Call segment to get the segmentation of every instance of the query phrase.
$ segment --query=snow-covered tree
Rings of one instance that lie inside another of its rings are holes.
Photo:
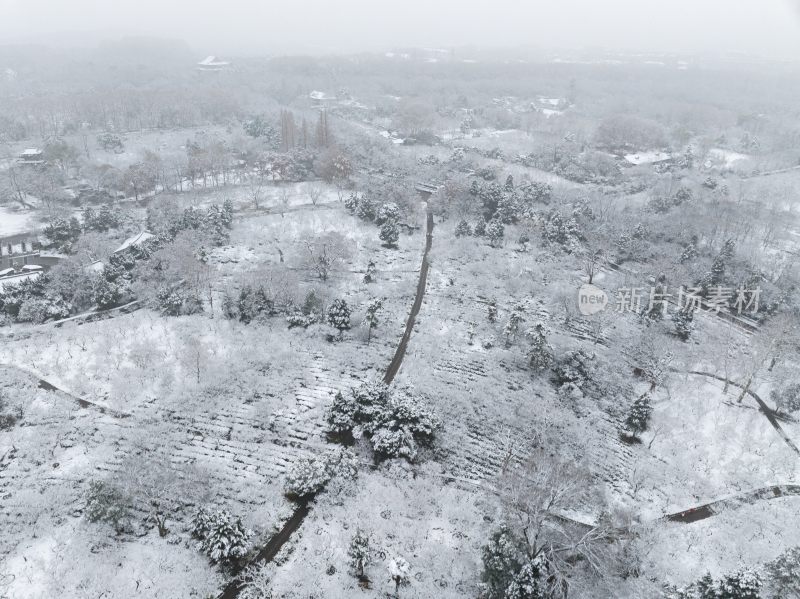
[[[349,330],[351,325],[351,311],[347,303],[344,299],[335,299],[333,301],[328,309],[327,316],[327,320],[330,325],[339,331],[339,337],[341,338],[345,330]]]
[[[90,481],[86,499],[87,501],[85,515],[90,522],[104,522],[112,525],[115,531],[119,533],[124,529],[129,517],[128,507],[130,499],[115,485],[102,481]]]
[[[393,202],[388,202],[381,205],[376,214],[375,219],[375,223],[378,225],[382,225],[387,222],[398,222],[400,218],[400,210],[397,204]]]
[[[498,316],[498,312],[496,299],[492,298],[488,303],[487,308],[487,318],[490,323],[496,323]]]
[[[420,398],[414,394],[410,388],[391,388],[381,382],[369,382],[351,390],[349,394],[337,393],[327,415],[327,419],[332,433],[339,434],[352,434],[355,438],[366,437],[377,455],[383,458],[403,457],[411,461],[417,456],[419,444],[430,444],[435,433],[441,426],[439,418],[423,404]]]
[[[692,310],[683,309],[675,312],[672,318],[674,326],[674,330],[677,337],[683,341],[688,341],[689,338],[694,327]]]
[[[525,320],[524,313],[524,307],[521,305],[517,305],[512,309],[503,331],[506,342],[506,346],[509,347],[516,339],[519,333],[522,324]]]
[[[775,403],[777,411],[785,413],[792,413],[800,410],[800,383],[787,385],[787,386],[781,389],[772,389],[770,396],[771,400]]]
[[[629,411],[625,421],[625,425],[635,437],[647,430],[652,410],[651,399],[649,393],[644,393],[635,400]]]
[[[198,548],[214,562],[230,565],[242,558],[247,552],[247,543],[253,532],[246,529],[240,518],[234,516],[225,510],[209,511],[201,508],[196,514],[193,520],[192,536],[199,541]]]
[[[768,587],[774,597],[800,597],[800,545],[787,550],[775,559],[767,564],[765,569],[768,576]]]
[[[382,309],[383,303],[383,299],[373,299],[367,306],[363,322],[364,325],[367,329],[368,333],[368,338],[367,342],[369,343],[371,339],[372,330],[378,326],[380,322],[379,313]]]
[[[396,248],[399,238],[399,227],[396,221],[385,221],[380,229],[379,237],[382,242],[384,247],[391,248]]]
[[[365,568],[372,562],[372,553],[370,543],[370,535],[359,529],[358,529],[348,545],[347,553],[350,560],[350,565],[356,576],[363,579],[365,573]]]
[[[370,260],[367,267],[365,274],[363,278],[363,282],[368,284],[374,282],[375,280],[377,270],[376,269],[376,265],[374,261]]]
[[[469,224],[466,220],[460,220],[455,229],[455,237],[467,237],[472,235],[472,230]]]
[[[553,351],[547,340],[545,327],[543,323],[539,322],[534,325],[527,333],[531,343],[527,354],[529,366],[535,371],[541,371],[549,368],[553,360]]]
[[[287,472],[285,488],[288,495],[299,498],[306,498],[317,494],[332,480],[348,481],[353,479],[357,476],[358,468],[358,460],[356,455],[348,449],[340,448],[334,448],[319,456],[299,459],[293,463]]]
[[[496,248],[502,246],[505,229],[502,222],[498,219],[495,219],[490,221],[486,229],[486,236],[491,246]]]
[[[486,221],[483,217],[479,217],[473,230],[473,235],[477,237],[482,237],[486,235],[487,227]]]

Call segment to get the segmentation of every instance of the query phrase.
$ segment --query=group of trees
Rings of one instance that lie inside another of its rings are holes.
[[[327,415],[330,432],[336,436],[351,436],[368,440],[376,458],[404,458],[412,462],[417,456],[421,447],[428,446],[432,441],[435,433],[441,426],[440,420],[411,389],[391,387],[383,383],[374,382],[363,384],[346,392],[337,393]]]

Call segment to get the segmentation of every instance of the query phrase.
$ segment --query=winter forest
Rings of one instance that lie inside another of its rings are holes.
[[[393,43],[358,51],[236,52],[232,46],[183,42],[179,26],[171,37],[108,36],[101,41],[69,46],[0,41],[0,599],[414,599],[800,599],[800,62],[743,53],[574,49],[474,43],[439,47]]]

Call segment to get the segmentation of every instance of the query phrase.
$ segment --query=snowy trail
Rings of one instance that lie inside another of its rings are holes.
[[[429,267],[429,254],[432,244],[434,221],[432,212],[429,205],[426,210],[427,220],[425,249],[423,255],[415,299],[407,320],[405,330],[397,349],[384,377],[384,383],[390,384],[398,372],[402,364],[412,332],[416,322],[416,318],[420,310],[427,283],[427,278]]]

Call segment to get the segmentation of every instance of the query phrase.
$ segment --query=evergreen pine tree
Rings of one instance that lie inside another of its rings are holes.
[[[486,235],[491,246],[496,248],[502,245],[504,234],[504,227],[501,221],[497,219],[493,219],[488,225],[486,229]]]
[[[652,409],[649,393],[645,393],[636,399],[632,405],[625,421],[626,427],[636,436],[647,430]]]
[[[483,217],[479,217],[473,230],[473,235],[477,237],[482,237],[486,235],[487,227],[486,221]]]
[[[391,248],[397,248],[397,243],[399,239],[399,228],[396,221],[386,221],[381,227],[379,237],[383,243],[384,247]]]
[[[351,325],[350,326],[351,311],[345,300],[341,299],[337,299],[332,302],[330,308],[329,306],[327,317],[328,323],[339,331],[339,338],[341,339],[345,330],[349,330]]]
[[[675,312],[672,319],[675,327],[675,334],[683,341],[687,342],[694,327],[693,322],[693,311],[684,309]]]

